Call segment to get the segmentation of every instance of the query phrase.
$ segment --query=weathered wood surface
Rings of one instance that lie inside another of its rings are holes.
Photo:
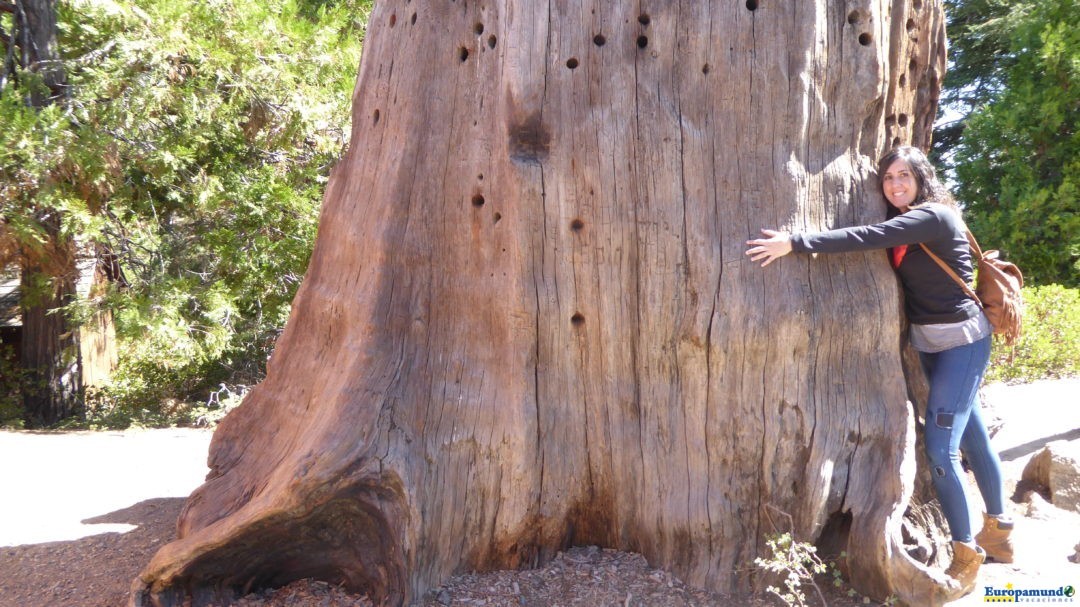
[[[868,222],[884,217],[872,164],[893,142],[927,144],[945,58],[940,2],[724,0],[639,5],[602,1],[380,2],[373,13],[355,95],[352,148],[331,176],[313,260],[265,379],[216,431],[209,480],[189,498],[176,541],[163,548],[133,584],[133,605],[175,605],[311,575],[344,582],[391,604],[406,603],[456,572],[535,565],[570,544],[596,544],[639,552],[689,582],[719,590],[745,589],[767,533],[787,527],[769,508],[789,513],[801,541],[844,528],[854,586],[875,598],[893,594],[920,606],[941,602],[940,581],[903,553],[899,528],[914,478],[913,423],[901,372],[898,287],[882,253],[792,258],[763,269],[747,261],[744,242],[761,228],[815,229]]]
[[[65,314],[53,312],[71,303],[75,299],[78,273],[75,262],[74,244],[61,233],[59,217],[41,218],[45,244],[42,251],[20,251],[20,306],[22,333],[19,344],[19,366],[28,375],[22,393],[25,417],[30,427],[47,427],[69,417],[75,410],[83,391],[79,335]]]

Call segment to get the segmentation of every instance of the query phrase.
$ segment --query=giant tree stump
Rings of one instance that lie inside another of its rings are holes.
[[[591,544],[636,551],[694,584],[724,592],[751,586],[751,561],[762,552],[773,508],[791,514],[796,538],[808,542],[843,528],[854,586],[874,598],[893,594],[918,605],[941,603],[942,582],[901,550],[899,529],[914,475],[913,422],[901,372],[899,290],[883,253],[790,257],[763,270],[744,257],[745,241],[764,227],[818,229],[880,220],[885,213],[872,165],[893,143],[927,144],[944,62],[941,2],[723,0],[668,3],[400,0],[377,4],[354,96],[352,148],[332,173],[312,262],[265,379],[215,432],[208,481],[188,499],[176,540],[161,549],[133,585],[133,605],[196,605],[308,576],[344,583],[391,605],[406,604],[457,572],[538,565],[569,545]]]

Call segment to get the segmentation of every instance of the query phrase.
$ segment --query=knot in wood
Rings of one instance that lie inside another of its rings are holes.
[[[551,135],[543,125],[538,112],[534,112],[523,120],[509,125],[509,151],[511,160],[517,162],[540,164],[549,154]]]

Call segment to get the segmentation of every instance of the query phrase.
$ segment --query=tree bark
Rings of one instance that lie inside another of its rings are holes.
[[[457,572],[537,565],[569,545],[592,544],[637,551],[691,583],[720,591],[744,590],[756,583],[751,565],[770,533],[791,530],[800,541],[841,541],[855,588],[877,599],[893,594],[914,605],[941,604],[944,580],[905,554],[900,531],[915,472],[914,416],[905,396],[897,284],[883,253],[789,257],[763,270],[747,260],[745,242],[762,228],[821,229],[881,220],[885,209],[873,171],[875,159],[896,142],[927,145],[945,58],[939,1],[674,2],[634,8],[619,2],[409,2],[381,2],[372,14],[354,100],[352,147],[331,176],[312,262],[264,381],[218,428],[211,447],[209,480],[189,498],[174,542],[162,548],[133,584],[132,605],[206,604],[248,589],[313,576],[347,584],[389,604],[405,604]]]
[[[32,107],[43,107],[60,98],[67,79],[59,55],[57,35],[56,0],[18,0],[13,7],[15,18],[14,39],[20,50],[19,64],[26,72],[40,77],[40,82],[30,83],[29,98]]]
[[[99,388],[106,385],[119,363],[114,320],[111,310],[100,303],[114,282],[122,288],[124,284],[116,259],[106,246],[92,245],[83,248],[84,257],[80,256],[76,263],[79,279],[76,289],[78,294],[94,305],[94,312],[79,325],[76,336],[79,348],[81,385],[83,389]]]
[[[28,373],[23,395],[24,417],[28,427],[46,427],[70,416],[75,410],[82,397],[82,369],[78,335],[61,308],[75,300],[77,271],[73,246],[64,246],[64,238],[59,235],[59,217],[54,215],[41,221],[50,246],[46,251],[24,252],[21,270],[20,301],[23,334],[20,344],[20,366]]]
[[[24,307],[22,314],[24,331],[21,346],[20,366],[29,372],[23,395],[24,417],[28,427],[36,428],[47,427],[71,416],[80,400],[82,389],[77,343],[75,337],[62,313],[49,313],[64,304],[63,296],[50,297],[45,305]]]

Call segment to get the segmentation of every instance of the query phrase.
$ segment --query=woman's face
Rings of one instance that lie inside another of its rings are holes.
[[[902,212],[906,212],[915,201],[918,193],[918,186],[914,175],[908,163],[904,160],[898,159],[889,166],[882,177],[882,186],[885,197],[895,208]]]

